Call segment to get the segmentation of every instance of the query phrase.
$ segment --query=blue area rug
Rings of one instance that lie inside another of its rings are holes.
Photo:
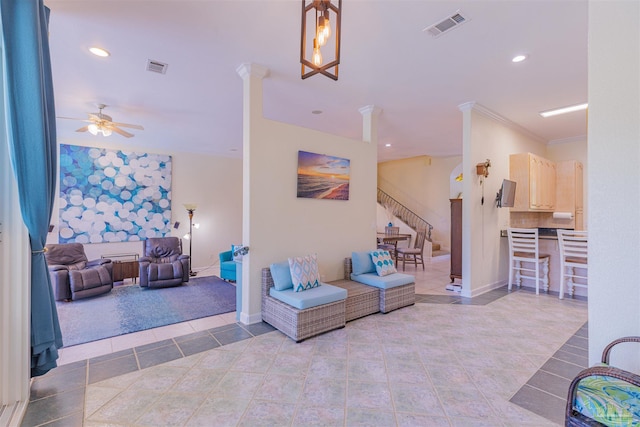
[[[215,276],[191,278],[187,284],[178,287],[154,289],[142,288],[137,284],[114,287],[110,293],[71,302],[56,302],[65,347],[171,324],[236,311],[236,287]]]

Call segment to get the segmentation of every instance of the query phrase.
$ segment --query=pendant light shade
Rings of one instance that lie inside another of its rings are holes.
[[[340,40],[341,10],[342,0],[315,0],[302,0],[301,49],[300,61],[301,65],[301,78],[305,79],[316,74],[322,74],[334,80],[338,80],[338,66],[340,62]]]

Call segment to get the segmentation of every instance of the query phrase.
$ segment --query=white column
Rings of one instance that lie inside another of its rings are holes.
[[[4,120],[4,107],[0,102],[0,132],[6,137],[0,138],[0,198],[0,401],[2,408],[0,412],[0,426],[8,426],[19,425],[29,399],[30,375],[30,286],[30,248],[27,231],[22,221],[19,206],[17,189],[10,162]]]
[[[362,107],[358,110],[363,116],[363,135],[362,137],[363,141],[371,143],[377,145],[378,141],[378,118],[380,113],[383,112],[381,108],[374,105],[370,105]]]
[[[252,137],[259,127],[263,114],[263,91],[262,80],[269,75],[269,68],[256,64],[246,63],[240,65],[236,70],[243,80],[243,222],[243,239],[242,244],[249,247],[249,253],[243,257],[242,268],[242,283],[240,283],[242,295],[242,304],[239,318],[241,323],[248,324],[261,322],[261,314],[260,309],[261,305],[260,282],[260,266],[252,268],[251,257],[251,211],[252,207],[251,198],[251,168],[252,164],[251,147]],[[251,291],[252,283],[259,283]],[[257,221],[257,214],[253,220]]]

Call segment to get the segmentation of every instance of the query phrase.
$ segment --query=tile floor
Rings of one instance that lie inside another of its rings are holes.
[[[184,426],[309,426],[372,426],[541,426],[562,424],[567,381],[586,364],[586,302],[523,291],[510,292],[503,288],[469,300],[447,290],[449,261],[447,257],[427,263],[425,272],[407,267],[407,272],[416,275],[417,304],[385,315],[377,314],[348,323],[344,329],[332,331],[297,344],[264,323],[248,326],[235,323],[235,312],[63,349],[59,367],[33,381],[31,400],[22,426]]]

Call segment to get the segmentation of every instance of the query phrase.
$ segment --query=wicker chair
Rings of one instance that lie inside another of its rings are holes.
[[[634,336],[617,339],[609,344],[604,350],[602,356],[602,364],[581,371],[573,380],[569,389],[565,414],[565,425],[573,427],[612,425],[634,425],[640,415],[640,401],[637,397],[640,393],[640,375],[635,374],[609,365],[609,358],[612,348],[618,344],[628,342],[640,342],[640,337]]]
[[[305,309],[298,309],[270,296],[269,289],[275,285],[269,268],[262,268],[262,319],[298,343],[307,338],[335,329],[345,327],[346,301],[342,300]]]
[[[387,289],[378,288],[380,293],[379,300],[379,311],[385,314],[389,312],[397,309],[415,304],[415,283],[412,283]],[[351,274],[353,270],[352,265],[352,259],[349,257],[344,259],[344,276],[346,280],[351,280]]]

